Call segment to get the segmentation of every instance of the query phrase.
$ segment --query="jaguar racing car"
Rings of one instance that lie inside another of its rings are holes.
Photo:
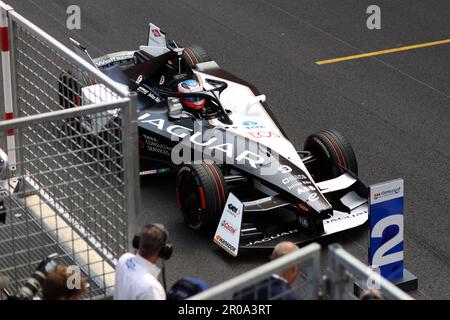
[[[141,176],[171,172],[176,173],[176,198],[187,225],[192,229],[205,231],[211,235],[216,243],[235,257],[241,249],[272,248],[281,241],[287,240],[300,243],[360,226],[368,220],[367,187],[357,178],[358,170],[357,161],[352,147],[345,137],[336,130],[322,130],[307,137],[301,150],[293,145],[265,102],[266,97],[250,84],[224,70],[198,46],[181,47],[173,40],[167,40],[164,32],[157,26],[149,24],[148,43],[133,51],[122,51],[91,59],[84,48],[73,40],[77,52],[114,80],[137,92],[140,168]],[[88,97],[88,92],[96,91],[101,84],[87,84],[83,87],[75,87],[69,73],[62,76],[62,95],[75,90],[83,98],[76,104],[100,102]],[[110,114],[111,122],[118,115]]]

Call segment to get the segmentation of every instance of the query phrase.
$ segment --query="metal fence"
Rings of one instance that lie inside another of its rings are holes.
[[[2,213],[0,206],[0,271],[13,279],[9,288],[13,292],[19,288],[41,260],[49,254],[54,252],[59,254],[58,262],[68,265],[77,264],[90,280],[91,288],[89,295],[109,294],[114,284],[114,265],[117,258],[129,248],[129,235],[134,235],[135,215],[139,211],[137,129],[135,95],[128,92],[128,88],[116,83],[26,19],[0,1],[0,17],[4,103],[0,112],[5,115],[5,121],[0,121],[0,145],[4,146],[8,161],[8,167],[1,182],[5,222],[1,223]]]
[[[249,271],[192,297],[189,299],[196,300],[276,300],[291,299],[356,300],[362,298],[357,292],[363,293],[369,290],[387,300],[409,300],[413,298],[381,276],[336,244],[330,245],[328,252],[328,265],[326,274],[322,278],[320,257],[321,245],[314,243],[299,250]],[[281,286],[278,278],[273,275],[292,267],[298,267],[300,274],[296,281],[289,286]],[[277,291],[273,292],[275,287]]]
[[[391,300],[411,300],[413,298],[374,271],[368,266],[364,264],[346,251],[338,244],[329,245],[328,262],[328,268],[327,277],[329,282],[328,287],[328,298],[334,300],[355,300],[361,298],[361,294],[357,294],[357,292],[363,293],[369,291],[374,291],[380,294],[382,299]]]
[[[296,299],[317,299],[320,291],[320,245],[314,243],[247,272],[212,288],[191,298],[193,300],[273,300]],[[295,281],[288,286],[285,282],[278,277],[273,275],[289,269],[290,268],[298,268],[299,275]]]

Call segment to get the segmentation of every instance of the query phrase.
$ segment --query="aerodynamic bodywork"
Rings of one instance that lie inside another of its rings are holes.
[[[140,168],[141,175],[175,173],[177,202],[189,227],[196,230],[204,230],[220,246],[232,255],[236,255],[240,249],[272,248],[280,241],[287,240],[300,243],[362,225],[368,220],[367,187],[357,178],[358,168],[354,151],[345,137],[336,130],[323,130],[308,136],[301,151],[293,145],[265,101],[266,97],[250,84],[224,70],[198,46],[181,47],[174,41],[167,41],[164,31],[150,23],[148,43],[137,50],[112,53],[92,60],[83,48],[74,41],[77,51],[113,80],[137,92]],[[83,97],[77,104],[98,102],[87,93],[97,90],[101,83],[72,88]],[[202,90],[193,92],[179,92],[179,83],[193,79],[199,84]],[[201,109],[188,108],[183,101],[203,101]],[[70,73],[61,76],[63,85],[71,86]],[[116,115],[110,114],[111,122]]]

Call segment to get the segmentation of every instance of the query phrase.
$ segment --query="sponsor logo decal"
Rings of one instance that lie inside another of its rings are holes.
[[[235,234],[236,230],[237,229],[225,220],[222,220],[221,222],[221,226],[228,231],[233,234]]]
[[[112,63],[120,61],[133,59],[134,55],[135,54],[121,54],[121,55],[114,56],[116,55],[108,55],[103,58],[105,59],[95,62],[95,64],[97,67],[101,67]]]
[[[328,224],[340,221],[356,218],[362,215],[367,214],[368,214],[367,210],[365,210],[363,211],[354,213],[345,215],[345,216],[332,217],[328,219],[323,220],[324,225],[325,224]]]
[[[143,81],[143,76],[141,75],[140,74],[136,80],[136,83],[139,84]]]
[[[232,245],[229,243],[219,235],[216,235],[215,239],[226,247],[233,252],[237,251],[236,250],[236,248]]]
[[[319,198],[317,192],[311,192],[316,190],[315,189],[314,186],[310,185],[311,186],[303,186],[298,188],[297,191],[298,195],[300,195],[304,193],[309,193],[308,200],[308,201],[313,202],[318,200]]]
[[[306,213],[311,211],[310,207],[306,204],[304,203],[300,203],[298,204],[297,205],[298,209],[303,212]]]
[[[164,75],[162,75],[159,82],[159,85],[163,85],[165,81],[165,79]]]
[[[313,193],[309,195],[308,200],[309,201],[313,202],[318,200],[318,195],[317,193]]]
[[[175,148],[172,149],[172,162],[176,164],[180,164],[184,161],[191,161],[191,158],[183,158],[180,155],[180,149],[185,148],[191,148],[187,143],[191,143],[195,146],[208,147],[200,153],[202,156],[210,154],[218,151],[223,153],[225,157],[224,161],[228,161],[228,158],[234,159],[237,163],[247,163],[255,169],[258,169],[258,165],[262,165],[266,161],[265,157],[266,153],[262,153],[260,149],[255,149],[256,153],[246,149],[238,154],[234,155],[235,148],[233,143],[225,141],[220,141],[218,137],[214,136],[210,137],[208,141],[204,142],[202,132],[198,131],[194,132],[194,130],[180,125],[172,125],[166,126],[166,121],[168,120],[157,118],[148,118],[152,116],[148,112],[137,119],[141,122],[155,126],[158,130],[163,131],[163,130],[170,134],[172,141],[176,141],[178,139],[184,139],[185,143],[178,144]],[[138,91],[152,98],[158,103],[162,100],[156,96],[150,91],[143,87],[139,87]],[[191,151],[183,153],[183,156],[190,157]]]
[[[160,31],[157,29],[153,29],[151,30],[154,36],[156,37],[160,37],[161,35]]]
[[[279,138],[280,136],[280,135],[274,132],[268,131],[254,131],[252,132],[248,132],[249,134],[255,138]]]
[[[139,139],[140,144],[139,145],[141,149],[145,149],[150,152],[153,152],[165,155],[166,156],[170,156],[170,153],[171,149],[169,146],[159,143],[157,139],[153,137],[146,135],[141,136]]]
[[[128,269],[135,270],[136,266],[135,260],[134,258],[131,258],[127,259],[125,263]]]
[[[381,192],[377,192],[374,194],[374,198],[375,200],[388,196],[400,193],[401,187],[397,187],[399,188],[395,188],[388,190],[386,190]]]
[[[249,130],[256,129],[262,129],[266,128],[262,125],[255,121],[245,121],[241,124],[243,125],[245,129]]]
[[[156,169],[144,171],[141,171],[140,174],[142,176],[147,175],[151,175],[165,173],[170,171],[170,169],[168,168],[163,168],[159,169]]]
[[[290,175],[282,179],[282,183],[290,190],[297,188],[297,193],[299,196],[305,193],[309,194],[306,201],[313,202],[319,200],[319,196],[316,190],[316,189],[306,175],[302,174],[298,174],[296,175]],[[278,170],[283,174],[288,174],[292,172],[292,168],[286,165],[282,165]]]
[[[160,97],[158,97],[157,93],[149,89],[143,87],[143,86],[139,86],[141,87],[138,87],[137,91],[147,96],[153,100],[157,103],[161,102],[162,101]],[[140,77],[136,80],[137,84],[139,84],[138,81],[142,76],[138,76]],[[139,80],[142,81],[142,80],[143,79]]]
[[[292,230],[291,230],[270,236],[263,238],[264,239],[254,241],[249,243],[247,246],[251,246],[253,245],[265,243],[279,238],[285,236],[295,233],[299,232],[299,230],[298,229],[294,229]]]
[[[228,208],[229,213],[235,217],[239,216],[240,212],[239,209],[232,204],[230,203],[227,208]]]

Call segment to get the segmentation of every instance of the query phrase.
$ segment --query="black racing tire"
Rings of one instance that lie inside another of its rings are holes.
[[[176,185],[176,190],[177,202],[184,216],[186,224],[192,229],[209,232],[215,230],[219,221],[228,196],[228,190],[221,169],[214,163],[205,161],[200,164],[189,164],[182,167],[177,174]]]
[[[358,167],[356,157],[353,148],[346,138],[339,132],[333,129],[329,129],[327,130],[322,130],[307,137],[304,143],[304,150],[310,152],[317,157],[321,166],[318,171],[320,176],[325,179],[329,179],[334,178],[344,173],[345,171],[342,166],[356,175],[358,174]],[[328,171],[322,167],[325,166],[329,168]]]
[[[211,61],[210,57],[209,56],[204,49],[199,46],[193,45],[194,46],[184,48],[183,55],[183,57],[186,62],[190,68],[194,68],[198,63],[201,63]]]

